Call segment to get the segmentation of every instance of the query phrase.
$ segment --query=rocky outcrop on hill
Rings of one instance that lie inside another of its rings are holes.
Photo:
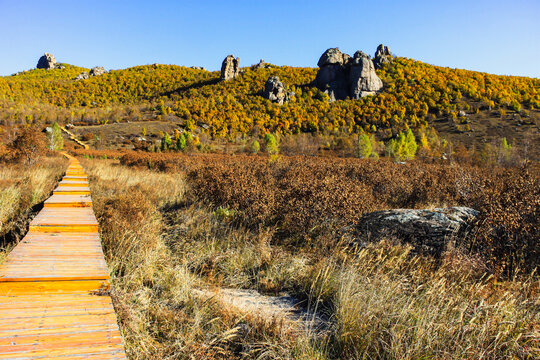
[[[89,77],[100,76],[106,74],[107,72],[104,67],[93,67],[88,74],[88,72],[83,72],[76,77],[75,80],[85,80],[89,78]]]
[[[275,76],[271,76],[265,83],[264,98],[281,105],[285,102],[289,102],[291,97],[294,96],[294,92],[286,92],[285,88],[282,82],[280,82],[279,77]]]
[[[88,72],[82,72],[82,73],[78,75],[75,79],[76,80],[84,80],[89,78],[89,76]]]
[[[89,75],[92,76],[100,76],[108,72],[103,68],[105,67],[101,67],[97,66],[99,67],[93,67],[90,71]]]
[[[475,220],[480,212],[467,207],[451,207],[449,208],[437,208],[430,210],[397,209],[373,212],[363,215],[356,224],[344,229],[345,239],[364,247],[368,242],[374,242],[386,239],[398,239],[404,242],[412,244],[418,252],[424,252],[439,256],[448,246],[452,242],[459,245],[474,228]]]
[[[356,52],[353,59],[347,54],[343,53],[337,48],[330,48],[324,52],[318,62],[319,69],[315,81],[316,86],[327,93],[332,101],[343,99],[349,97],[358,98],[363,96],[372,95],[381,90],[383,86],[382,82],[375,73],[374,66],[369,56],[359,51]]]
[[[338,99],[344,99],[349,95],[348,76],[350,61],[350,56],[341,52],[338,48],[331,48],[326,50],[318,61],[319,70],[315,80],[317,86],[322,90],[328,93],[331,101],[334,101]]]
[[[266,62],[262,59],[260,59],[259,63],[252,65],[251,68],[253,70],[261,69],[265,69],[270,67],[270,64],[264,63]]]
[[[193,69],[198,70],[205,70],[205,68],[200,66],[192,66],[189,68]]]
[[[375,93],[383,88],[383,84],[380,78],[376,75],[374,65],[368,55],[358,50],[354,55],[350,68],[349,78],[350,88],[350,93],[353,98],[358,99],[365,96],[371,95],[375,95]]]
[[[55,58],[53,54],[47,53],[45,53],[38,61],[36,68],[39,69],[53,69],[57,67],[57,63]]]
[[[229,55],[223,60],[221,70],[221,80],[229,80],[233,79],[238,76],[239,72],[239,65],[240,59],[239,57],[235,58],[233,55]]]
[[[380,44],[377,48],[373,62],[376,69],[380,69],[385,63],[389,63],[392,61],[393,57],[390,51],[389,47],[382,44]]]

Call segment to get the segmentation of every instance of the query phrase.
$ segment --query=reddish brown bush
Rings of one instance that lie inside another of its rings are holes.
[[[40,156],[48,154],[49,152],[46,146],[46,139],[44,134],[36,128],[30,127],[25,127],[20,129],[19,129],[15,139],[3,149],[0,149],[0,160],[6,162],[23,162],[28,165],[34,164],[38,160]]]
[[[484,254],[494,269],[514,270],[518,267],[532,269],[539,265],[540,253],[540,166],[530,164],[521,168],[493,168],[453,165],[429,164],[418,162],[399,164],[386,161],[312,157],[282,157],[274,163],[264,157],[252,156],[152,154],[131,152],[120,158],[124,165],[141,166],[164,171],[186,171],[192,194],[196,199],[235,210],[236,221],[249,226],[275,226],[282,238],[309,239],[321,228],[336,229],[355,222],[362,213],[391,208],[422,208],[436,206],[468,206],[481,211],[477,233],[461,245],[464,249]]]

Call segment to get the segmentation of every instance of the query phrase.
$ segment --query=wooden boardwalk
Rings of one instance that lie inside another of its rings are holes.
[[[94,214],[86,174],[76,159],[69,156],[70,164],[64,178],[44,205],[43,210],[30,222],[29,232],[10,253],[4,263],[0,265],[0,359],[102,359],[126,359],[124,348],[111,298],[106,294],[109,287],[109,277],[101,246],[97,221]]]

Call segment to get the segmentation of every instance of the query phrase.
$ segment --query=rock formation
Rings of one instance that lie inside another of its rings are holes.
[[[270,66],[270,64],[264,63],[266,62],[262,59],[260,59],[259,63],[252,65],[251,68],[253,70],[269,68]]]
[[[82,72],[82,73],[78,75],[75,79],[76,80],[84,80],[89,78],[89,76],[88,72]]]
[[[200,66],[192,66],[189,68],[193,69],[198,70],[205,70],[205,68]]]
[[[222,63],[221,72],[221,80],[228,80],[233,79],[238,76],[239,72],[239,66],[240,58],[236,58],[232,55],[228,55],[223,61]]]
[[[375,95],[375,93],[383,88],[383,84],[381,80],[375,72],[374,65],[368,55],[358,50],[354,55],[350,68],[349,79],[350,89],[350,93],[353,98],[358,99],[365,96],[371,95]]]
[[[480,214],[476,210],[465,207],[452,207],[448,208],[437,208],[429,210],[398,209],[374,212],[363,215],[358,221],[356,225],[344,229],[345,238],[353,243],[363,246],[370,242],[394,238],[412,244],[418,252],[425,252],[435,255],[440,255],[447,247],[450,242],[454,241],[459,245],[474,228],[475,219]]]
[[[281,105],[285,102],[289,102],[291,97],[294,96],[294,92],[286,92],[284,86],[277,76],[272,76],[265,82],[264,98]]]
[[[332,101],[343,99],[348,97],[357,98],[368,95],[372,95],[381,90],[383,86],[382,82],[375,73],[373,64],[369,56],[359,51],[356,52],[353,59],[347,54],[343,53],[337,48],[330,48],[324,52],[318,62],[319,70],[315,80],[316,86],[327,93]]]
[[[76,77],[75,80],[84,80],[90,78],[88,77],[100,76],[106,74],[107,72],[104,67],[93,67],[88,74],[88,72],[83,72]]]
[[[377,48],[375,55],[375,57],[373,62],[376,69],[380,69],[385,63],[389,63],[392,61],[393,57],[390,51],[389,47],[382,44],[380,44]]]
[[[319,69],[315,81],[318,87],[322,90],[328,93],[331,101],[334,101],[338,99],[344,99],[349,96],[348,85],[348,69],[350,60],[350,56],[344,54],[337,48],[330,48],[324,52],[318,62]]]
[[[100,76],[106,73],[106,69],[105,71],[104,67],[93,67],[90,71],[89,75],[92,76]]]
[[[55,57],[51,54],[49,53],[45,53],[38,61],[36,68],[39,69],[52,69],[56,68],[57,64]]]

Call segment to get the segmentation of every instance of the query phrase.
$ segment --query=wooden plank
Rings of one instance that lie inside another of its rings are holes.
[[[92,207],[92,200],[90,195],[77,195],[57,194],[53,194],[49,199],[44,202],[44,207]]]
[[[109,284],[108,280],[73,280],[71,281],[30,281],[8,282],[0,282],[0,296],[33,294],[50,293],[88,293],[92,291],[105,290],[109,290]]]

